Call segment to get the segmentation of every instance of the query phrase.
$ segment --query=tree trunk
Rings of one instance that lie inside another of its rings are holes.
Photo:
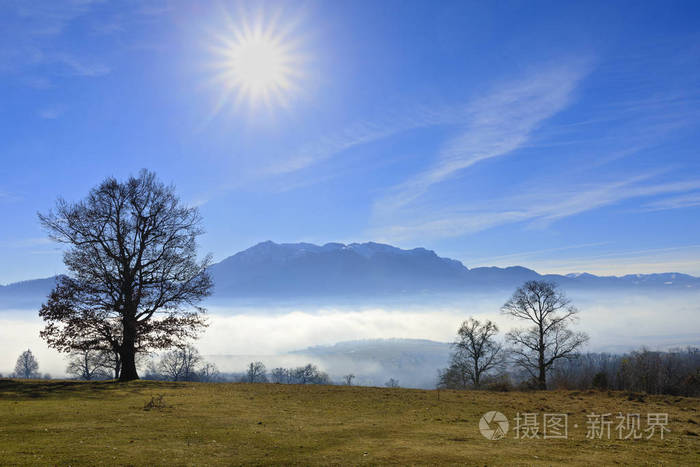
[[[130,381],[139,379],[136,367],[135,357],[136,325],[135,319],[124,319],[123,340],[120,350],[120,354],[121,366],[120,370],[119,381]]]
[[[539,370],[538,385],[538,389],[542,390],[546,390],[546,383],[545,354],[544,339],[542,327],[540,325],[539,349],[538,362]]]
[[[540,362],[539,374],[538,383],[538,388],[542,390],[544,390],[547,388],[546,383],[546,378],[544,365],[543,360],[543,358]]]
[[[117,352],[116,355],[116,359],[114,369],[114,379],[118,379],[120,377],[121,363],[121,358],[119,352]]]

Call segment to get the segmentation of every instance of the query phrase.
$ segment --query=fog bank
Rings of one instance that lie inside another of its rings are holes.
[[[488,298],[467,297],[439,304],[365,306],[281,306],[211,307],[208,314],[209,326],[195,344],[204,355],[224,372],[239,372],[252,360],[261,360],[270,368],[277,366],[292,366],[310,361],[323,366],[325,361],[287,353],[309,347],[353,340],[385,338],[409,338],[448,342],[452,341],[461,322],[469,316],[494,320],[501,330],[500,337],[511,328],[522,325],[497,312],[505,299],[499,296]],[[628,295],[618,294],[573,295],[572,299],[581,311],[577,328],[589,333],[591,340],[586,350],[620,352],[644,346],[653,349],[664,349],[675,346],[700,345],[700,292],[679,294]],[[0,373],[6,375],[13,371],[17,356],[29,347],[40,363],[40,372],[56,377],[65,375],[65,357],[46,346],[38,335],[43,326],[35,310],[2,310],[0,314]],[[334,375],[346,369],[322,368]]]

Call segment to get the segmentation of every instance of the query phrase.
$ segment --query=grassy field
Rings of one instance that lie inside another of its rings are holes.
[[[62,465],[101,464],[293,464],[448,464],[493,465],[569,464],[588,465],[633,464],[700,465],[700,399],[666,396],[629,397],[627,393],[611,393],[566,391],[493,393],[489,392],[432,391],[357,387],[256,384],[217,384],[138,382],[126,384],[43,381],[23,382],[0,380],[0,464],[55,464]],[[670,431],[662,440],[657,433],[652,439],[617,440],[614,420],[610,439],[586,439],[586,413],[615,413],[641,413],[643,430],[647,413],[668,413]],[[515,439],[512,429],[516,412],[543,413],[568,413],[569,439]],[[509,418],[511,429],[503,440],[484,439],[477,425],[482,415],[489,410],[498,410]],[[162,395],[163,407],[143,409],[153,396]]]

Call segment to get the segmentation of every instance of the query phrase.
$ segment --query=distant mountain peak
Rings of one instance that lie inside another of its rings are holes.
[[[336,251],[350,251],[368,259],[378,254],[395,254],[399,255],[414,254],[423,254],[438,257],[434,251],[420,247],[409,250],[402,249],[391,245],[369,241],[362,243],[353,243],[345,244],[337,242],[330,242],[320,246],[315,244],[302,242],[296,243],[276,243],[270,240],[259,243],[224,260],[225,261],[238,255],[249,256],[257,255],[260,256],[275,254],[283,256],[291,256],[309,253],[324,253]]]

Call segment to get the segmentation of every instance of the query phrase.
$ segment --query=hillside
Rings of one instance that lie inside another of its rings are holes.
[[[643,464],[688,465],[700,464],[700,436],[697,399],[671,396],[647,396],[640,401],[623,393],[552,391],[545,393],[505,393],[434,391],[359,387],[258,384],[212,384],[136,382],[126,384],[67,382],[19,382],[0,379],[0,463],[4,465],[28,464],[47,465],[93,465],[98,464],[147,465],[329,464],[352,465],[362,464],[577,465]],[[617,439],[614,423],[610,439],[586,439],[586,414],[592,413],[642,413],[642,430],[648,413],[668,413],[670,432],[647,439]],[[567,439],[515,439],[513,427],[517,412],[537,413],[539,421],[544,413],[569,414]],[[479,419],[490,410],[500,410],[510,422],[505,438],[497,440],[486,439],[479,430]],[[162,395],[163,406],[145,410],[144,406],[156,395]]]
[[[13,309],[17,309],[38,308],[55,286],[57,277],[50,277],[48,278],[37,279],[18,282],[6,285],[0,285],[0,310]]]

